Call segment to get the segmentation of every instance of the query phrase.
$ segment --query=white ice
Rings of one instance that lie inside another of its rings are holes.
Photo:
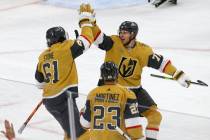
[[[33,84],[35,83],[34,74],[38,58],[40,52],[46,48],[45,32],[48,28],[58,25],[62,26],[68,31],[71,38],[74,38],[74,29],[79,29],[78,24],[78,17],[76,9],[65,8],[47,5],[37,0],[1,0],[0,3],[0,130],[3,130],[3,120],[7,119],[14,123],[15,130],[18,130],[36,105],[41,99],[41,95],[42,91],[37,89]],[[210,0],[178,0],[178,6],[167,4],[155,9],[151,4],[143,4],[128,6],[127,7],[98,9],[96,11],[97,22],[107,35],[116,34],[119,24],[125,20],[132,20],[137,22],[139,26],[139,30],[138,39],[143,42],[152,46],[155,52],[163,55],[171,59],[172,63],[179,69],[183,70],[195,81],[198,79],[210,84]],[[189,88],[181,87],[177,82],[155,78],[150,76],[151,73],[161,74],[157,71],[149,68],[145,68],[142,76],[143,86],[150,94],[156,102],[163,115],[163,121],[161,125],[159,139],[162,140],[206,140],[210,139],[210,91],[209,87],[205,87],[193,85]],[[98,49],[93,46],[90,50],[76,60],[79,76],[79,86],[80,96],[78,100],[79,109],[83,106],[86,96],[90,90],[96,86],[99,76],[99,68],[103,60],[104,52]],[[43,105],[37,112],[21,135],[17,134],[17,139],[22,140],[43,140],[45,139],[58,140],[63,138],[63,132],[61,128],[49,113],[48,114]],[[5,139],[4,136],[0,134],[0,139]],[[142,122],[145,126],[145,121],[142,117]]]

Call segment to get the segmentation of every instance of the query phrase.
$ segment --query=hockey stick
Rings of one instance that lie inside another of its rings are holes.
[[[168,0],[156,0],[151,4],[155,5],[156,8],[160,6],[162,4],[166,2]]]
[[[131,138],[125,133],[117,126],[114,128],[123,136],[128,140],[131,140]]]
[[[29,116],[20,128],[19,127],[18,133],[21,134],[25,128],[28,123],[36,112],[42,104],[43,102],[43,100],[41,100],[31,113]]]
[[[200,80],[197,80],[197,82],[191,81],[187,81],[188,83],[193,84],[199,85],[202,86],[207,86],[208,88],[208,84],[207,84]],[[176,80],[171,77],[163,76],[162,75],[150,74],[152,77],[160,78],[170,80]]]

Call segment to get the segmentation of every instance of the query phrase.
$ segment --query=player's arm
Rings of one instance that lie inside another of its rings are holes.
[[[111,37],[106,35],[106,34],[102,32],[98,25],[96,23],[96,19],[93,19],[95,20],[91,23],[93,24],[92,30],[94,38],[94,44],[100,48],[101,49],[106,51],[110,50],[113,46],[114,43]]]
[[[74,42],[72,46],[71,48],[70,46],[70,49],[73,59],[77,58],[79,56],[89,49],[93,41],[93,40],[94,39],[87,35],[93,31],[88,29],[90,28],[87,28],[83,27],[82,30],[82,34],[79,36],[78,37]]]
[[[148,67],[151,67],[158,70],[163,73],[165,73],[172,76],[175,72],[176,71],[176,67],[172,64],[170,60],[166,58],[159,54],[153,53],[149,55],[148,60]]]
[[[159,54],[154,53],[151,47],[143,43],[141,43],[141,47],[142,47],[144,51],[142,56],[143,58],[143,62],[142,62],[144,66],[147,66],[158,70],[163,73],[165,73],[169,75],[173,75],[175,73],[176,69],[177,68],[173,66],[170,60],[166,58]]]
[[[92,25],[91,21],[93,16],[94,11],[89,4],[82,4],[80,5],[79,14],[79,25],[81,29],[81,33],[74,42],[73,47],[72,45],[71,50],[73,58],[75,58],[79,56],[88,49],[89,49],[94,40],[92,30]]]
[[[176,80],[180,83],[178,84],[180,84],[185,87],[189,87],[189,83],[185,82],[188,81],[190,81],[189,77],[181,70],[177,70],[177,68],[171,63],[170,59],[166,58],[159,54],[154,53],[150,47],[148,53],[149,54],[147,59],[148,61],[147,66],[150,67],[151,67],[158,70],[163,73],[170,75]]]
[[[90,128],[91,116],[90,104],[90,100],[87,100],[84,108],[81,110],[80,115],[80,122],[83,128],[84,127],[85,129],[89,129]]]
[[[124,113],[125,123],[125,125],[126,131],[131,138],[132,139],[139,139],[143,137],[142,129],[142,125],[140,123],[140,119],[139,115],[138,106],[137,100],[134,93],[130,91],[129,96],[127,99],[127,100]]]
[[[38,64],[36,69],[35,76],[36,82],[36,86],[41,89],[43,88],[43,87],[46,83],[45,82],[43,73],[41,72],[39,64]]]

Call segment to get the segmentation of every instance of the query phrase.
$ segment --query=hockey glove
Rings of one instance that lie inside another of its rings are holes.
[[[182,71],[178,70],[174,73],[173,77],[176,81],[177,80],[178,83],[184,87],[188,88],[190,85],[190,80],[191,82],[190,78]]]
[[[89,5],[91,4],[84,4],[84,3],[80,5],[79,14],[79,25],[80,27],[87,26],[92,26],[92,23],[96,22],[95,21],[95,16],[94,9],[91,9],[93,8]]]

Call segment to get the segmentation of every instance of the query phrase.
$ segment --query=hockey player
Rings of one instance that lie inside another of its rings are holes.
[[[150,46],[136,40],[136,38],[138,31],[138,26],[135,22],[129,21],[123,21],[119,27],[118,35],[114,35],[108,36],[102,32],[98,26],[95,21],[95,25],[93,28],[93,32],[96,46],[105,51],[106,51],[105,57],[105,61],[112,61],[118,65],[119,74],[118,83],[127,88],[135,92],[138,102],[140,115],[146,117],[147,121],[146,132],[145,132],[147,140],[156,140],[158,137],[159,129],[162,118],[161,113],[157,109],[157,105],[147,92],[142,86],[141,81],[141,75],[144,67],[150,67],[158,70],[163,73],[173,76],[174,79],[178,81],[178,83],[185,87],[189,87],[189,83],[186,81],[190,81],[189,77],[181,70],[177,70],[177,68],[172,64],[170,60],[166,58],[159,54],[154,53]],[[99,80],[99,85],[103,84],[103,80]]]
[[[154,4],[156,8],[163,4],[164,3],[168,1],[166,0],[155,0],[152,2],[153,6]],[[176,5],[177,4],[177,0],[169,0],[169,2]]]
[[[70,130],[68,113],[67,98],[67,91],[73,92],[74,104],[76,136],[80,140],[86,139],[90,139],[85,136],[85,130],[81,126],[79,120],[79,113],[78,108],[76,104],[76,99],[78,96],[78,80],[77,71],[74,59],[81,55],[84,51],[88,49],[93,41],[93,37],[91,28],[92,24],[89,21],[92,16],[93,10],[91,7],[87,7],[84,5],[80,5],[80,17],[79,24],[81,28],[81,35],[75,40],[68,39],[68,35],[63,28],[59,26],[48,29],[46,33],[46,38],[48,47],[39,57],[39,61],[37,67],[36,73],[35,74],[35,78],[38,82],[37,86],[43,89],[43,102],[46,108],[55,118],[59,123],[65,132],[65,140],[69,139],[70,135]]]
[[[91,91],[88,95],[84,109],[80,117],[80,121],[83,127],[90,129],[90,140],[106,140],[110,139],[117,140],[124,140],[125,138],[121,135],[119,133],[115,128],[117,126],[127,134],[133,140],[139,140],[143,139],[142,128],[140,121],[139,112],[137,107],[138,105],[135,94],[131,91],[117,84],[118,73],[118,69],[115,63],[109,62],[105,62],[100,69],[102,78],[105,85],[97,87]]]

